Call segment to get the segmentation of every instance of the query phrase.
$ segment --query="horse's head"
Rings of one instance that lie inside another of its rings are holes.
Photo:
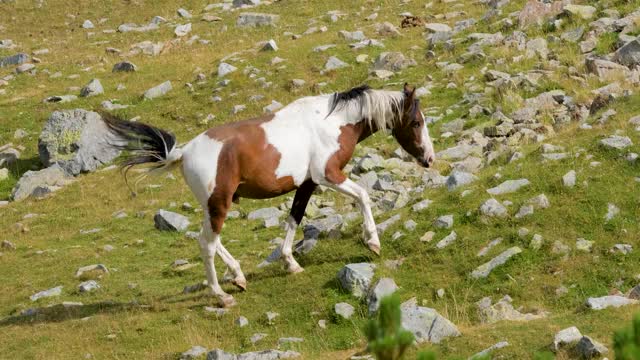
[[[417,159],[419,163],[426,167],[432,166],[435,160],[435,154],[433,146],[424,117],[420,109],[420,105],[419,100],[415,98],[415,88],[411,88],[405,83],[403,91],[405,96],[401,119],[392,129],[392,133],[402,148]]]

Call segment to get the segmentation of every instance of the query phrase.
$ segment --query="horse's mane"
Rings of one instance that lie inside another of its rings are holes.
[[[329,109],[327,117],[336,111],[342,111],[353,105],[369,126],[375,126],[378,130],[385,131],[389,128],[393,128],[396,122],[402,121],[402,119],[405,96],[403,92],[399,91],[373,90],[367,85],[363,85],[351,89],[347,91],[333,94],[329,101]]]

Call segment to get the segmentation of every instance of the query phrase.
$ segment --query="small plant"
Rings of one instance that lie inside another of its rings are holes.
[[[396,294],[382,298],[377,318],[370,320],[365,329],[365,331],[368,341],[368,350],[373,353],[378,360],[398,360],[402,358],[406,350],[414,341],[414,337],[412,333],[406,330],[401,327],[401,321],[400,298]]]
[[[615,360],[635,360],[640,359],[640,313],[634,317],[634,319],[630,328],[623,329],[615,332],[614,337]]]

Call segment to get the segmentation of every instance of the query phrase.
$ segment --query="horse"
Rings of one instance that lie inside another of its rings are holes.
[[[367,191],[344,174],[342,170],[351,158],[357,144],[378,131],[390,132],[405,151],[413,156],[424,167],[432,166],[435,160],[434,149],[419,101],[415,96],[415,89],[405,84],[401,91],[379,90],[363,85],[344,92],[300,98],[274,113],[210,128],[181,147],[177,145],[175,135],[159,128],[139,122],[126,121],[109,114],[103,114],[103,120],[111,132],[118,140],[113,145],[124,151],[121,164],[125,179],[128,169],[146,163],[145,172],[157,173],[179,167],[186,182],[203,209],[204,219],[198,241],[205,268],[208,290],[224,308],[236,304],[233,296],[224,292],[218,282],[213,259],[217,253],[229,269],[233,278],[232,283],[242,290],[246,290],[246,280],[239,264],[221,243],[220,233],[230,206],[241,198],[262,199],[277,197],[295,190],[294,201],[284,227],[287,233],[279,251],[289,273],[298,273],[304,270],[291,254],[296,229],[302,219],[310,197],[319,184],[356,199],[363,214],[364,240],[370,250],[379,256],[380,244]]]

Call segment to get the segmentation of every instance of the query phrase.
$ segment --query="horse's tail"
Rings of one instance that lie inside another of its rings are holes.
[[[115,138],[111,145],[125,151],[120,164],[123,173],[128,186],[127,175],[128,171],[135,166],[146,164],[151,165],[144,169],[142,176],[136,182],[136,183],[149,174],[156,174],[171,170],[181,162],[182,158],[182,150],[176,146],[176,138],[174,134],[153,126],[142,123],[129,121],[121,119],[111,114],[101,111],[100,113],[104,122]]]

